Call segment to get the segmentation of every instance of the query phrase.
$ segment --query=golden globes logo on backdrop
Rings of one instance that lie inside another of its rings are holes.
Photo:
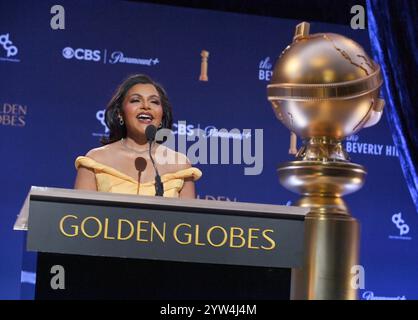
[[[236,202],[237,200],[237,198],[236,197],[232,198],[227,197],[227,196],[220,195],[214,196],[216,195],[201,195],[197,194],[196,198],[199,199],[209,200],[222,201],[231,201]]]
[[[0,126],[20,127],[24,127],[26,124],[26,118],[28,110],[27,106],[25,105],[9,103],[2,103],[0,106]]]

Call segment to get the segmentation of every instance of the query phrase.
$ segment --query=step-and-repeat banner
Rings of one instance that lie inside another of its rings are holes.
[[[51,20],[57,12],[56,1],[18,1],[0,2],[0,265],[0,298],[20,298],[20,286],[33,286],[33,265],[26,263],[22,271],[23,233],[11,230],[17,214],[31,185],[72,188],[76,174],[74,159],[100,144],[99,139],[108,132],[104,122],[104,109],[118,84],[130,74],[145,73],[165,86],[172,104],[175,120],[174,132],[179,140],[188,138],[188,147],[197,132],[228,141],[231,148],[252,148],[251,156],[242,152],[228,158],[202,153],[196,166],[203,171],[203,177],[196,184],[198,197],[218,201],[236,201],[290,205],[299,198],[279,185],[276,169],[278,164],[293,159],[289,154],[289,132],[275,117],[267,98],[266,91],[276,59],[284,48],[291,42],[296,24],[300,21],[119,1],[59,1],[65,12],[65,28],[53,30],[55,25],[64,22]],[[397,154],[386,119],[384,116],[379,124],[347,139],[345,145],[353,162],[364,165],[368,169],[367,181],[362,189],[346,198],[354,216],[361,220],[361,263],[364,267],[364,285],[359,292],[362,299],[418,299],[417,239],[418,218],[403,177]],[[339,33],[355,40],[370,52],[367,30],[353,30],[348,26],[311,22],[311,33],[328,32]],[[261,137],[263,147],[254,142]]]

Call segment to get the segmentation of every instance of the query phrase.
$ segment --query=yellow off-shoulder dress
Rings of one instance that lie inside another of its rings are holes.
[[[93,170],[96,178],[97,190],[102,192],[123,193],[127,194],[150,195],[155,195],[155,181],[140,183],[131,177],[113,168],[98,162],[88,157],[80,156],[75,161],[75,166],[77,169],[82,166]],[[172,173],[168,173],[161,176],[164,187],[164,197],[179,197],[179,194],[184,184],[184,179],[191,178],[195,181],[201,177],[202,173],[198,168],[192,167]]]

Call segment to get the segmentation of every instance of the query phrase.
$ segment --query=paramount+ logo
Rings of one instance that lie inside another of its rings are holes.
[[[99,62],[101,59],[101,51],[99,50],[88,49],[82,48],[78,48],[74,49],[70,47],[66,47],[62,50],[62,54],[64,58],[68,59],[72,59],[88,61]]]

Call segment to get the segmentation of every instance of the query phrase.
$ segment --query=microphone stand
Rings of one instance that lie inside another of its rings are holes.
[[[157,168],[155,164],[154,160],[151,153],[152,141],[153,140],[149,141],[149,155],[156,173],[155,180],[155,184],[156,196],[163,196],[164,192],[164,189],[162,181]]]

